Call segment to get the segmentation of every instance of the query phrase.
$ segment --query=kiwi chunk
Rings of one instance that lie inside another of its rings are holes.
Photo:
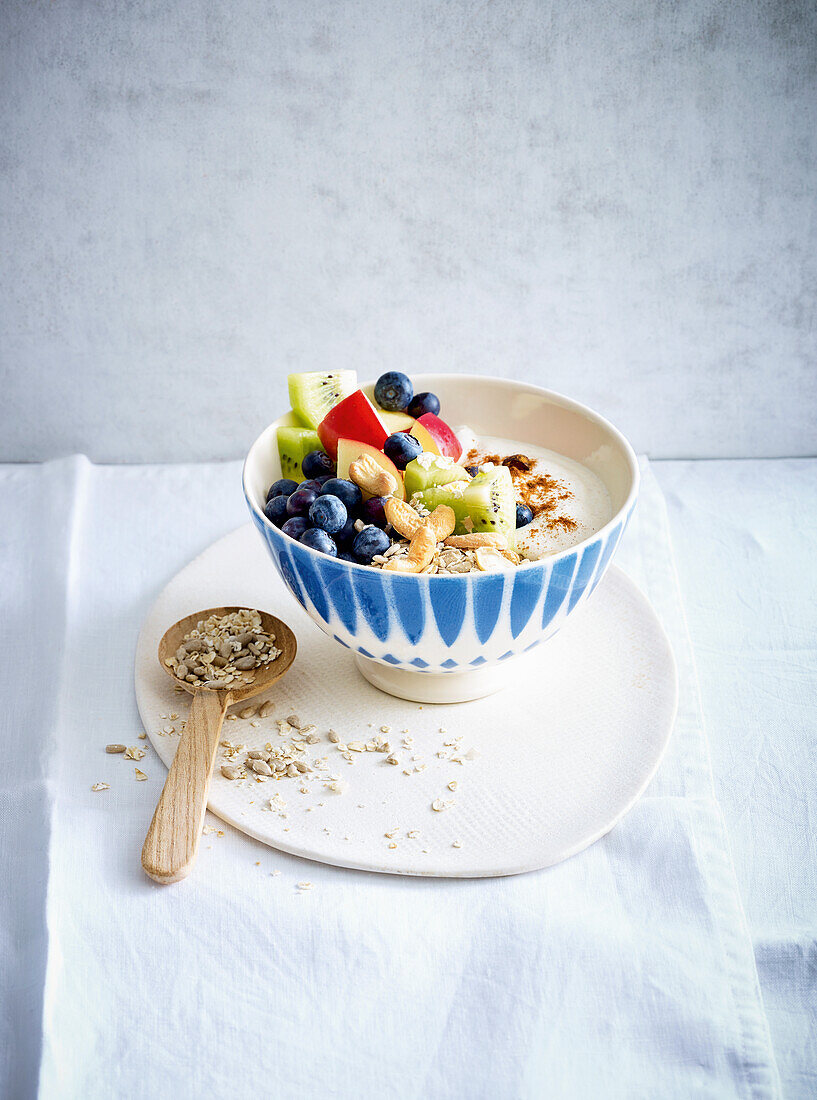
[[[407,464],[404,474],[405,495],[408,499],[415,493],[420,492],[433,486],[441,486],[453,482],[470,480],[470,476],[466,470],[449,458],[425,452]]]
[[[310,372],[290,374],[288,378],[289,395],[293,411],[305,426],[316,428],[334,406],[357,389],[357,377],[355,371],[344,370],[333,372]]]
[[[310,428],[290,427],[280,427],[277,431],[277,440],[281,467],[282,477],[289,478],[298,481],[303,480],[302,463],[305,456],[312,451],[324,449],[316,432]]]
[[[456,481],[443,485],[433,486],[415,494],[429,511],[443,503],[453,508],[456,519],[455,534],[464,534],[478,532],[499,532],[505,534],[511,547],[515,544],[516,514],[516,500],[510,472],[506,467],[499,466],[483,470],[470,481]]]

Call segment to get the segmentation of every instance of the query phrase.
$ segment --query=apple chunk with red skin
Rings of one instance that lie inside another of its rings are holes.
[[[339,439],[337,446],[337,477],[349,480],[349,469],[352,463],[362,456],[367,455],[386,472],[392,475],[396,482],[396,487],[392,495],[401,500],[405,499],[404,481],[401,473],[390,459],[381,451],[369,445],[358,440],[348,439]],[[372,495],[363,491],[364,499]]]
[[[323,448],[332,459],[337,459],[338,443],[339,438],[354,439],[380,450],[389,436],[373,405],[362,391],[358,390],[341,401],[331,409],[318,426],[317,432]]]
[[[462,448],[456,435],[447,423],[433,413],[426,413],[417,419],[416,423],[422,426],[434,440],[437,445],[440,454],[458,461],[462,453]]]

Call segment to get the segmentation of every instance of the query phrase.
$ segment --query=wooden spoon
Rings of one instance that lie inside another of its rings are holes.
[[[290,628],[280,620],[264,612],[259,612],[263,629],[275,637],[275,645],[281,652],[275,660],[253,671],[253,682],[224,689],[204,688],[177,678],[165,660],[175,654],[186,635],[196,628],[197,623],[214,615],[220,617],[243,609],[239,607],[217,607],[187,615],[168,629],[159,643],[158,657],[162,668],[181,686],[193,694],[190,712],[167,777],[142,849],[142,865],[146,873],[158,883],[167,884],[179,881],[189,873],[195,858],[207,803],[207,794],[225,713],[229,706],[265,691],[286,673],[294,661],[297,645],[295,637]]]

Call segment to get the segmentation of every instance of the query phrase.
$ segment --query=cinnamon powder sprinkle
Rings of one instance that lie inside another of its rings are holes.
[[[504,457],[497,454],[484,454],[477,448],[472,448],[467,455],[466,465],[481,465],[488,463],[505,466],[509,469],[518,503],[523,503],[531,509],[535,518],[543,516],[547,517],[546,525],[549,530],[561,529],[566,532],[575,531],[578,526],[577,522],[567,515],[551,515],[559,510],[559,505],[573,497],[572,493],[562,482],[546,473],[535,473],[535,460],[519,453]]]

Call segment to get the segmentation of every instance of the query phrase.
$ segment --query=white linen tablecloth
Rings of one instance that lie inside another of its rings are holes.
[[[681,679],[680,714],[667,757],[644,799],[608,837],[577,857],[547,871],[493,881],[414,880],[325,867],[277,853],[224,826],[225,837],[205,836],[194,876],[176,888],[157,888],[140,873],[139,851],[165,772],[146,742],[145,784],[116,778],[109,791],[94,795],[89,787],[109,773],[103,748],[110,740],[133,744],[140,727],[133,694],[133,653],[140,622],[162,585],[197,552],[245,519],[237,463],[170,467],[95,467],[80,457],[33,467],[0,467],[0,554],[4,632],[0,872],[6,887],[0,900],[0,1096],[53,1098],[246,1096],[465,1097],[776,1097],[780,1052],[787,1096],[814,1084],[814,1059],[802,1053],[814,994],[813,871],[789,863],[788,877],[771,869],[755,875],[792,921],[790,928],[752,898],[750,912],[768,921],[754,933],[773,1015],[774,1051],[738,884],[752,883],[751,862],[741,847],[736,877],[720,803],[753,805],[757,773],[748,768],[712,772],[695,674],[673,563],[663,497],[648,465],[637,516],[618,558],[651,600],[673,641]],[[706,491],[706,464],[660,464],[684,531],[682,573],[699,599],[723,608],[700,643],[717,722],[708,729],[720,765],[736,732],[760,746],[757,722],[777,712],[777,650],[800,641],[797,698],[804,722],[789,738],[801,767],[813,749],[797,739],[808,729],[808,674],[815,639],[784,614],[775,620],[782,634],[757,651],[752,694],[739,693],[740,651],[752,638],[730,636],[726,617],[763,571],[753,554],[736,554],[745,499],[722,504],[730,520],[710,591],[695,534],[698,502],[682,492],[690,481]],[[779,804],[791,824],[785,857],[813,857],[813,788],[777,758]],[[768,772],[761,818],[732,835],[740,845],[756,843],[769,864],[780,858],[771,810],[775,780]],[[778,592],[777,547],[770,542],[766,594]],[[294,888],[304,878],[315,884],[307,895]],[[803,528],[799,553],[814,534]]]

